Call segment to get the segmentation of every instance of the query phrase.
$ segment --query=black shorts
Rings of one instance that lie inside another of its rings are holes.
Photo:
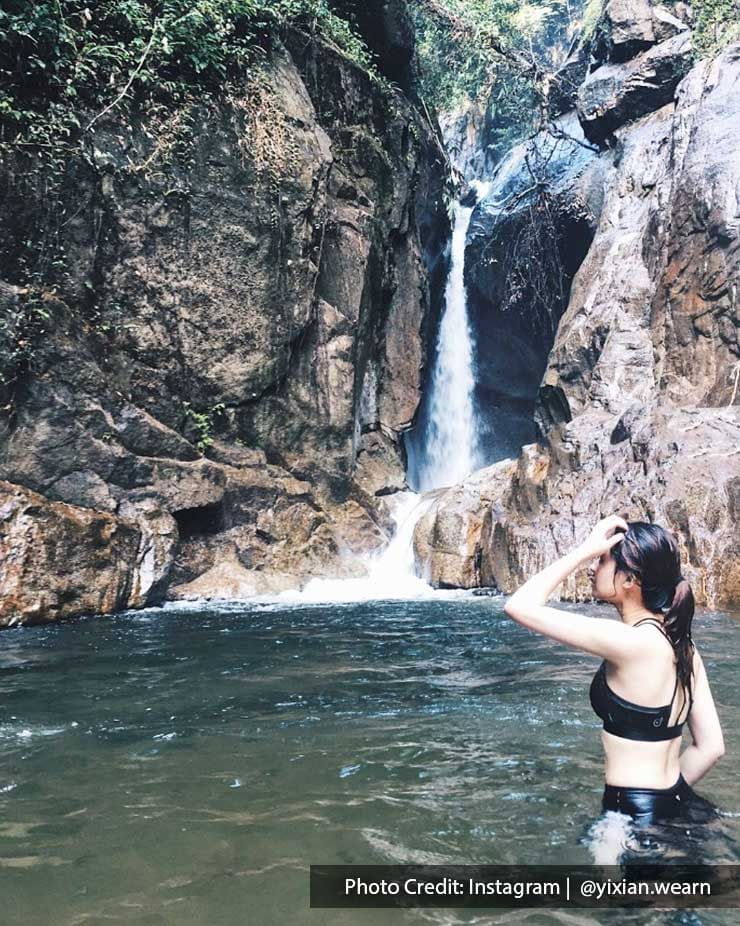
[[[632,816],[636,822],[650,824],[673,820],[683,820],[691,822],[706,822],[719,816],[719,811],[715,805],[696,794],[680,773],[679,778],[673,786],[664,789],[652,788],[626,787],[605,784],[602,805],[602,811],[613,810]]]

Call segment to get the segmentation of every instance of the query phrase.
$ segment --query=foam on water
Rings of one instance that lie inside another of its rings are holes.
[[[313,579],[300,591],[285,591],[277,597],[282,602],[300,603],[311,602],[344,602],[386,599],[410,599],[427,597],[439,594],[434,588],[415,574],[413,542],[414,529],[432,503],[433,499],[408,492],[398,494],[393,515],[396,525],[395,535],[386,549],[368,560],[368,571],[365,577],[346,579]]]
[[[613,811],[607,811],[592,824],[585,840],[586,845],[595,865],[614,866],[618,865],[623,854],[627,850],[635,850],[639,847],[634,835],[632,818],[625,814]]]
[[[59,735],[79,725],[75,722],[68,725],[55,727],[39,725],[29,725],[21,723],[14,724],[10,723],[0,724],[0,740],[11,740],[28,741],[38,737],[46,737]]]

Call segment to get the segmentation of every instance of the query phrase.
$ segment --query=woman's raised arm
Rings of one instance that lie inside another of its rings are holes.
[[[621,540],[628,526],[620,516],[612,515],[598,522],[586,541],[532,577],[507,599],[504,610],[507,615],[529,629],[541,633],[567,645],[616,662],[632,659],[644,650],[644,638],[636,634],[634,629],[617,621],[583,616],[545,606],[546,602],[556,587],[579,566],[609,550]]]

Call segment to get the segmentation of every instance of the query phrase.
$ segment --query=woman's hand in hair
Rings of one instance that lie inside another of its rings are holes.
[[[577,548],[582,555],[584,560],[600,556],[609,550],[623,539],[625,532],[629,529],[626,521],[618,515],[611,515],[598,522],[589,535]]]

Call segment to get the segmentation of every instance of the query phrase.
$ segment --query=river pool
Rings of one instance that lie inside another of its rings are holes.
[[[0,639],[0,920],[4,925],[161,924],[224,926],[295,924],[448,924],[511,921],[547,923],[640,922],[735,923],[736,910],[685,912],[525,910],[514,913],[454,910],[309,910],[309,863],[612,863],[611,856],[632,838],[622,816],[599,817],[603,772],[598,720],[588,704],[588,685],[599,660],[528,632],[502,614],[503,599],[458,595],[411,601],[316,604],[256,603],[188,604],[1,632]],[[725,811],[720,822],[686,838],[683,848],[665,844],[668,856],[740,864],[740,803],[736,781],[740,684],[740,623],[734,616],[699,611],[693,623],[725,732],[726,756],[695,788]],[[602,606],[560,605],[612,617]]]

